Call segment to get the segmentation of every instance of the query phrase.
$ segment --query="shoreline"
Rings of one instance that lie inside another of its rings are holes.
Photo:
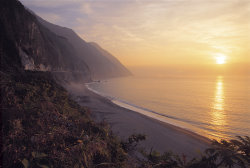
[[[168,117],[157,112],[150,110],[137,106],[136,106],[120,100],[118,100],[112,97],[108,97],[96,91],[88,86],[89,83],[85,83],[85,86],[88,90],[94,94],[110,101],[109,103],[112,103],[116,105],[120,108],[124,108],[124,109],[138,113],[149,118],[157,121],[167,125],[168,126],[178,130],[178,131],[182,131],[185,133],[190,135],[201,139],[205,142],[208,143],[212,141],[208,138],[190,130],[178,125],[171,122],[169,122],[159,117],[157,117],[157,115],[166,117]],[[147,113],[152,113],[151,115]]]
[[[190,158],[199,156],[201,152],[208,148],[211,143],[211,140],[203,136],[191,131],[184,128],[179,127],[172,124],[161,121],[151,117],[129,109],[120,106],[116,104],[109,99],[89,89],[83,84],[71,84],[66,86],[67,90],[74,96],[76,101],[81,105],[89,108],[91,112],[94,116],[94,120],[98,122],[105,121],[111,126],[111,130],[123,140],[127,138],[132,134],[146,134],[146,140],[140,143],[140,147],[142,147],[149,151],[153,148],[153,150],[159,151],[161,154],[165,151],[171,151],[175,153],[187,155]]]
[[[94,94],[95,94],[98,96],[100,96],[108,101],[109,101],[114,104],[121,108],[132,111],[136,113],[138,113],[149,118],[157,121],[167,125],[176,129],[179,131],[183,131],[185,133],[195,137],[200,138],[204,141],[208,143],[212,140],[207,137],[203,136],[198,133],[194,132],[191,130],[187,129],[184,127],[166,120],[165,118],[165,120],[157,116],[169,117],[157,112],[144,108],[131,104],[128,103],[124,101],[116,99],[116,98],[106,96],[93,89],[87,85],[93,83],[86,83],[84,84],[87,89]],[[150,112],[151,114],[151,115],[149,114]]]

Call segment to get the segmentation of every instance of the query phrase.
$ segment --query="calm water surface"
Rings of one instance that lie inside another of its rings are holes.
[[[237,135],[246,135],[250,136],[250,77],[229,77],[217,76],[215,77],[175,77],[155,78],[135,77],[119,78],[106,81],[90,83],[88,86],[92,89],[103,95],[108,97],[121,106],[135,110],[152,117],[187,129],[212,139],[226,139],[233,138]]]

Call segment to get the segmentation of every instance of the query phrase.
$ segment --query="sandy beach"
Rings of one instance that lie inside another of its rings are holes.
[[[126,109],[116,105],[106,98],[96,94],[87,89],[84,84],[71,84],[66,86],[69,92],[72,93],[76,101],[81,105],[89,108],[92,114],[94,119],[98,122],[103,121],[103,120],[110,124],[112,131],[122,139],[126,139],[129,135],[139,133],[146,135],[146,141],[141,142],[141,146],[148,150],[156,150],[162,153],[166,151],[171,151],[175,153],[181,154],[185,154],[189,158],[195,157],[199,156],[201,152],[209,146],[210,140],[204,137],[190,131],[175,126],[170,124],[164,123],[154,119],[148,117],[136,112]]]

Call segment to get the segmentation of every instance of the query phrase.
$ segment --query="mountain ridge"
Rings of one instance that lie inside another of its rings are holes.
[[[98,79],[105,79],[115,77],[126,76],[131,74],[117,59],[110,54],[109,57],[105,56],[101,50],[86,42],[77,35],[72,29],[56,25],[48,22],[42,19],[24,6],[20,2],[13,0],[8,1],[1,1],[0,21],[1,25],[1,37],[0,41],[1,45],[0,49],[1,55],[1,71],[4,71],[15,68],[20,70],[43,71],[48,71],[52,73],[56,80],[68,82],[86,82]]]
[[[44,71],[65,71],[76,72],[73,80],[72,76],[67,75],[67,79],[74,81],[90,81],[91,79],[90,72],[88,67],[84,61],[76,57],[75,51],[71,43],[70,44],[66,38],[57,35],[38,22],[35,16],[25,9],[25,7],[18,1],[11,0],[9,1],[1,1],[1,14],[0,18],[1,28],[2,29],[1,34],[1,53],[2,51],[1,58],[1,70],[4,71],[9,68],[16,65],[19,70]],[[12,51],[16,52],[12,54],[7,54]],[[9,42],[8,44],[4,43],[7,39]],[[5,45],[10,45],[8,49]],[[19,59],[19,64],[15,62]],[[55,76],[59,76],[56,73]]]
[[[120,63],[120,61],[111,54],[109,53],[98,44],[94,42],[87,42],[83,39],[77,35],[77,33],[73,30],[69,28],[56,25],[45,20],[39,16],[35,15],[40,23],[46,27],[51,31],[58,35],[66,38],[72,44],[76,51],[77,55],[77,57],[85,61],[89,67],[92,74],[93,79],[100,79],[113,77],[126,76],[131,75],[132,73]],[[97,45],[92,45],[95,44]]]

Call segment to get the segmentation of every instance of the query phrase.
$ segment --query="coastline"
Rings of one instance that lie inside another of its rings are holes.
[[[207,138],[198,134],[180,127],[164,122],[138,112],[130,110],[126,108],[117,105],[107,98],[100,95],[90,90],[83,84],[78,84],[72,83],[65,86],[67,90],[72,94],[77,102],[81,105],[89,108],[92,114],[94,119],[98,122],[105,121],[111,126],[111,130],[122,139],[125,139],[132,134],[138,134],[138,133],[146,135],[146,140],[140,143],[140,147],[142,147],[149,151],[152,149],[162,153],[166,151],[171,151],[178,154],[184,154],[190,158],[199,156],[201,152],[208,148],[211,141]]]

